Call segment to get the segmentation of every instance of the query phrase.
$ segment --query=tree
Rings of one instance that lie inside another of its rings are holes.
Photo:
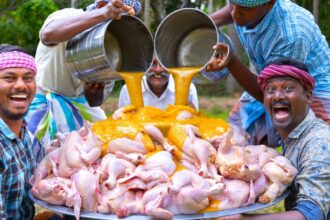
[[[25,48],[30,54],[34,54],[39,40],[39,31],[44,21],[51,12],[57,10],[57,6],[50,0],[30,0],[16,7],[16,5],[11,5],[6,9],[14,8],[17,10],[8,10],[4,12],[0,19],[1,38],[0,43],[3,44],[12,44],[21,46]]]

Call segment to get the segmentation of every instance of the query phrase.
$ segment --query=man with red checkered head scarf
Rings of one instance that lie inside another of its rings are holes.
[[[36,93],[36,86],[35,77],[37,73],[37,68],[34,58],[25,52],[25,50],[19,47],[11,45],[0,45],[0,219],[33,219],[34,211],[34,206],[28,196],[29,185],[28,180],[32,175],[38,159],[42,156],[39,148],[33,146],[23,117]]]
[[[298,172],[290,188],[290,194],[285,200],[285,212],[268,214],[247,215],[249,214],[232,216],[228,218],[221,218],[221,220],[233,219],[252,220],[258,219],[262,220],[275,219],[314,220],[314,219],[323,220],[329,219],[330,213],[330,150],[330,129],[326,123],[316,117],[313,111],[309,106],[313,98],[313,89],[315,85],[315,81],[310,75],[305,65],[293,60],[278,60],[264,68],[258,77],[258,83],[263,93],[263,97],[265,107],[281,139],[280,143],[284,155],[298,171]],[[283,162],[277,162],[280,167],[285,167]],[[273,191],[269,186],[268,192]],[[263,166],[263,173],[267,169]],[[291,173],[287,169],[285,173]],[[273,182],[267,179],[268,183]]]
[[[288,158],[298,171],[298,173],[291,187],[291,194],[285,201],[285,206],[287,210],[292,210],[283,214],[283,216],[277,215],[282,219],[329,219],[330,213],[330,182],[328,181],[330,178],[330,131],[329,127],[323,120],[316,118],[315,114],[310,106],[313,100],[313,91],[315,87],[315,80],[309,73],[307,68],[304,64],[288,59],[274,62],[261,71],[258,77],[258,83],[263,93],[263,103],[270,117],[272,122],[280,137],[284,156]]]

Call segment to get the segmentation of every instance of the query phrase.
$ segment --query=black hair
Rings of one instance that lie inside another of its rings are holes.
[[[11,52],[15,51],[22,52],[28,54],[26,50],[21,47],[15,45],[5,44],[1,44],[0,47],[0,53],[5,52]]]
[[[275,60],[268,63],[267,64],[266,66],[268,66],[272,64],[279,65],[288,65],[293,66],[299,69],[303,70],[307,72],[309,72],[308,68],[305,64],[293,59],[287,58],[280,58],[282,59]]]

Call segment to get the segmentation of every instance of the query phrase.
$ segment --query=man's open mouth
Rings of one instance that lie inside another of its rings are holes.
[[[29,100],[29,95],[25,93],[20,93],[22,94],[14,94],[9,96],[10,100],[17,102],[25,102]]]
[[[151,76],[158,79],[159,79],[163,77],[162,74],[158,74],[156,73]]]
[[[290,114],[291,110],[290,111],[290,106],[286,105],[273,105],[272,107],[272,111],[274,119],[277,120],[281,121],[287,119]]]

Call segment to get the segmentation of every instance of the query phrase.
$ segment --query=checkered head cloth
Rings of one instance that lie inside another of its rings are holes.
[[[294,66],[286,65],[277,65],[273,64],[268,66],[263,70],[261,71],[258,77],[258,83],[261,89],[264,90],[267,84],[268,80],[274,77],[292,77],[298,80],[301,84],[306,90],[313,90],[315,86],[315,82],[312,76],[307,72]]]
[[[0,53],[0,70],[6,69],[9,68],[24,68],[31,69],[35,74],[37,73],[37,69],[35,61],[33,57],[25,53],[17,51],[13,51],[11,52],[4,52]]]
[[[231,0],[229,1],[237,5],[245,7],[255,7],[269,2],[271,0]]]

